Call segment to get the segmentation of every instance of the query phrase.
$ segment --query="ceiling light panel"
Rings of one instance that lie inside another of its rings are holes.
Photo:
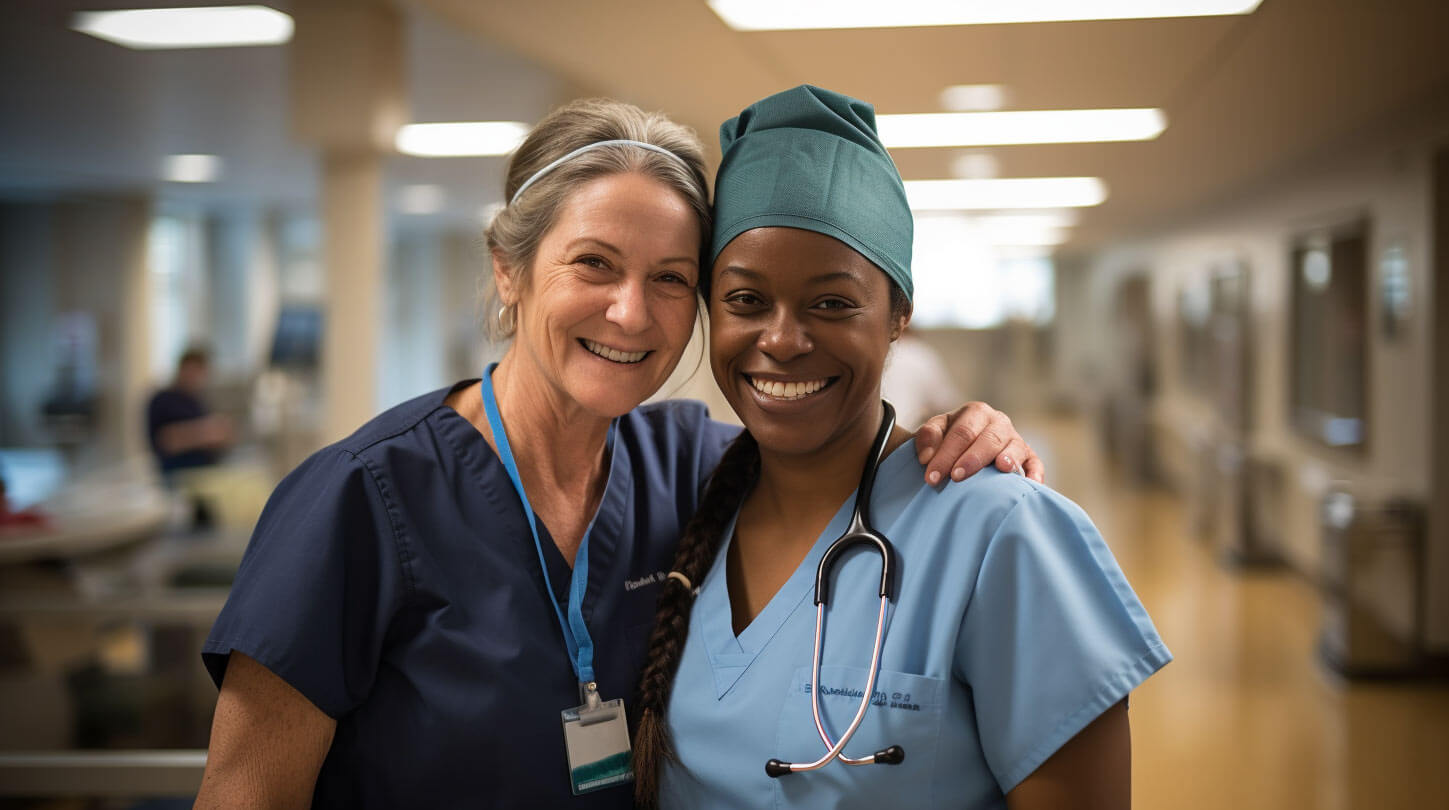
[[[1078,224],[1079,218],[1076,209],[1053,210],[1007,213],[1009,214],[988,214],[976,215],[971,218],[976,222],[991,227],[1014,228],[1028,228],[1045,230],[1070,228]]]
[[[1101,179],[1093,177],[928,180],[906,181],[904,185],[908,201],[912,210],[923,211],[1021,209],[1071,208],[1096,206],[1105,201],[1108,191]]]
[[[1166,119],[1162,110],[1153,108],[1019,111],[877,115],[877,128],[883,143],[889,148],[904,148],[1132,141],[1152,140],[1166,129]]]
[[[917,226],[931,233],[938,233],[944,228],[950,228],[960,239],[988,245],[1033,246],[1054,246],[1064,243],[1069,238],[1070,229],[1043,216],[1011,215],[968,215],[958,211],[919,212],[915,218]]]
[[[520,122],[497,121],[493,122],[465,122],[412,124],[402,127],[396,135],[396,147],[400,153],[422,157],[498,156],[510,153],[523,141],[529,130],[529,125]]]
[[[167,49],[274,45],[289,42],[293,33],[293,20],[289,15],[265,6],[249,5],[245,6],[139,9],[75,13],[72,18],[71,29],[133,49]]]
[[[1008,105],[1008,92],[1002,84],[973,84],[971,85],[954,85],[948,87],[940,93],[940,103],[944,109],[961,112],[988,111],[998,110]]]
[[[162,176],[165,181],[183,183],[203,183],[214,182],[220,177],[222,170],[222,161],[219,156],[208,154],[176,154],[165,157],[162,164]]]
[[[951,163],[952,176],[964,179],[981,179],[994,178],[999,175],[999,163],[995,156],[988,152],[967,152],[954,158]]]
[[[875,0],[709,0],[709,5],[730,28],[746,31],[934,26],[1090,20],[1208,16],[1247,14],[1255,10],[1262,0],[1009,0],[895,0],[886,4]]]

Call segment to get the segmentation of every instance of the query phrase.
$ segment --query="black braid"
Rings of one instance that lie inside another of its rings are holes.
[[[661,763],[675,757],[665,715],[687,636],[695,594],[676,579],[667,579],[661,589],[646,660],[639,686],[640,721],[635,734],[633,757],[637,806],[648,808],[656,806]],[[723,541],[722,533],[759,473],[759,448],[754,438],[746,430],[729,446],[707,484],[699,508],[686,526],[671,569],[680,573],[697,587],[707,574]]]

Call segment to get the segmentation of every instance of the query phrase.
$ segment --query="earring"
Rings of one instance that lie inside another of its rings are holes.
[[[516,326],[516,315],[512,306],[504,305],[499,308],[496,317],[497,323],[500,333],[504,335],[512,334]]]

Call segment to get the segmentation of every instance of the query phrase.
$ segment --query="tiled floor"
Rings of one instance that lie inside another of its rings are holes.
[[[1348,685],[1320,664],[1315,651],[1322,607],[1315,587],[1294,573],[1244,574],[1218,566],[1207,546],[1189,535],[1183,502],[1170,494],[1129,490],[1114,481],[1080,421],[1022,419],[1023,431],[1050,464],[1049,483],[1084,506],[1102,530],[1176,659],[1134,694],[1131,709],[1134,756],[1134,806],[1142,808],[1257,810],[1396,810],[1449,808],[1449,685]]]

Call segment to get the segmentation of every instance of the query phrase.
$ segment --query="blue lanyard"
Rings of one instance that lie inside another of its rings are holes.
[[[581,684],[595,682],[593,663],[594,646],[582,613],[583,599],[588,580],[588,547],[593,525],[591,521],[582,539],[574,564],[569,593],[566,619],[556,600],[534,514],[522,482],[502,421],[490,377],[498,364],[493,362],[485,371],[481,383],[482,398],[497,452],[521,501],[534,541],[547,592],[548,599],[558,621],[572,666]],[[606,445],[612,448],[616,426],[611,422]]]

